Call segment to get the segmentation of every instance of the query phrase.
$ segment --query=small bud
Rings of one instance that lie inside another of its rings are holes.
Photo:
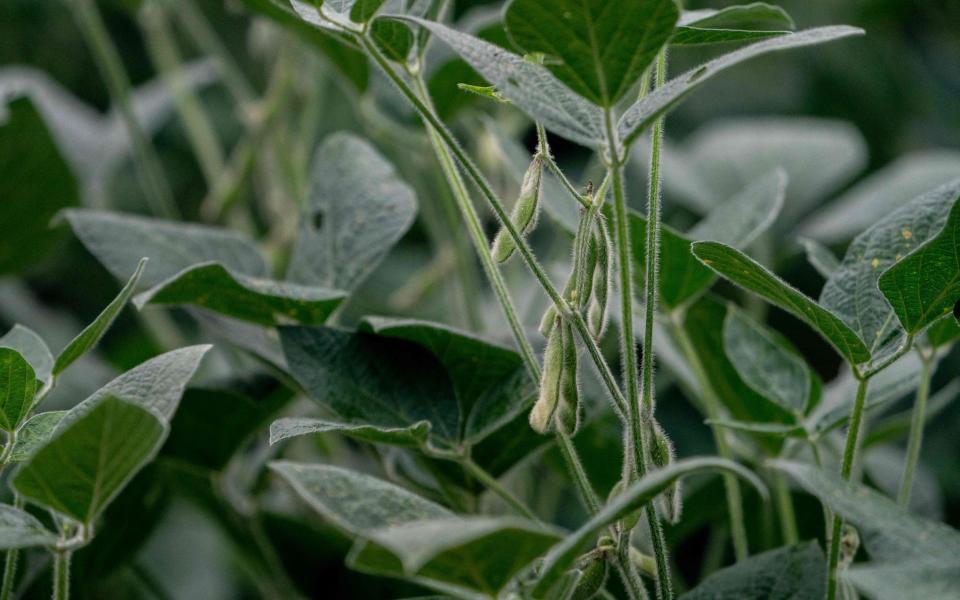
[[[651,459],[655,468],[661,469],[675,462],[675,452],[672,442],[659,424],[654,423],[651,429]],[[682,512],[682,482],[678,479],[657,498],[658,503],[661,513],[671,523],[677,523],[680,519]]]
[[[539,210],[543,167],[543,158],[539,155],[535,155],[526,172],[522,181],[518,198],[514,206],[510,217],[511,221],[521,236],[525,236],[535,226]],[[516,244],[506,227],[502,227],[495,238],[492,248],[492,253],[495,260],[500,263],[507,261],[512,255],[516,248]]]
[[[562,333],[564,364],[561,380],[559,400],[555,414],[555,420],[557,429],[568,435],[573,435],[578,428],[580,419],[580,405],[578,379],[578,364],[577,353],[572,326],[568,321],[561,321],[560,326]]]
[[[592,552],[589,559],[585,562],[578,566],[582,574],[571,596],[572,600],[588,600],[594,598],[604,586],[608,575],[609,565],[608,561],[601,555],[594,555]]]
[[[597,225],[594,238],[596,265],[593,271],[591,297],[587,315],[588,325],[595,338],[600,338],[605,330],[608,319],[608,306],[609,288],[612,277],[612,243],[604,217],[600,216],[597,220]]]
[[[544,364],[541,378],[538,398],[529,415],[529,421],[532,428],[539,433],[547,433],[550,429],[560,398],[564,367],[563,329],[560,318],[558,315],[548,337],[544,353]]]

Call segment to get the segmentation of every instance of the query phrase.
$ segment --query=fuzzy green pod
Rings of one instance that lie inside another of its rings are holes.
[[[609,563],[603,555],[598,553],[590,553],[587,559],[581,563],[578,567],[582,574],[574,589],[572,596],[572,600],[589,600],[596,597],[604,585],[607,579],[609,568]]]
[[[522,181],[518,198],[509,217],[521,236],[525,236],[533,229],[536,223],[539,210],[542,182],[543,160],[540,155],[535,155],[526,172]],[[495,238],[492,248],[492,254],[497,263],[503,263],[511,257],[516,248],[516,244],[506,227],[502,227]]]
[[[532,428],[539,433],[547,433],[550,429],[557,406],[559,402],[562,379],[564,368],[563,328],[561,324],[561,320],[558,315],[548,336],[544,354],[544,365],[542,371],[538,398],[529,415],[529,422]]]
[[[569,435],[574,435],[579,425],[581,408],[579,394],[577,353],[572,325],[567,321],[563,320],[560,324],[562,339],[562,345],[564,368],[561,376],[559,400],[555,413],[555,423],[557,430]]]
[[[675,462],[675,452],[672,442],[657,422],[651,428],[651,459],[655,468],[661,469]],[[682,481],[677,480],[657,498],[660,510],[669,522],[676,523],[680,520],[682,512]]]
[[[612,276],[613,263],[612,258],[612,241],[605,219],[600,215],[597,220],[593,238],[594,252],[596,264],[592,276],[590,299],[587,314],[588,327],[595,338],[600,338],[604,333],[608,320],[608,303],[610,283]]]
[[[537,328],[544,337],[549,337],[555,325],[558,314],[555,305],[551,304],[546,310],[543,315]]]

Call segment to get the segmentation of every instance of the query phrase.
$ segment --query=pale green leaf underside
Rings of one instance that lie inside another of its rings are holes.
[[[952,312],[956,303],[960,300],[960,182],[941,189],[953,197],[953,204],[946,222],[941,230],[881,275],[879,279],[879,289],[892,307],[900,322],[907,332],[915,334],[934,322]]]
[[[339,133],[327,137],[317,150],[311,169],[308,195],[298,238],[291,257],[287,278],[298,283],[352,291],[369,275],[412,224],[417,210],[415,197],[411,188],[399,178],[393,167],[366,141],[351,134]]]
[[[7,332],[4,336],[0,337],[0,348],[10,348],[20,353],[33,369],[37,379],[43,382],[49,381],[53,370],[54,358],[46,344],[40,336],[30,329],[21,325],[17,324]]]
[[[825,280],[828,280],[840,266],[840,261],[829,248],[810,238],[800,238],[799,241],[804,248],[807,260]]]
[[[751,319],[732,306],[728,311],[723,330],[725,351],[741,378],[757,392],[795,415],[804,415],[810,394],[811,382],[811,373],[804,359],[782,337]]]
[[[902,342],[905,334],[890,303],[878,287],[881,274],[898,263],[906,262],[907,266],[901,273],[913,272],[914,289],[903,291],[913,295],[919,292],[916,268],[926,260],[926,256],[907,262],[910,254],[943,229],[960,191],[960,182],[956,182],[924,194],[884,217],[854,239],[840,265],[824,286],[820,296],[820,304],[841,318],[868,346],[875,360],[897,348]],[[941,289],[936,275],[946,268],[943,277],[949,280],[952,271],[955,275],[960,269],[956,265],[956,253],[947,254],[944,266],[931,269],[929,283],[934,299]],[[898,306],[903,306],[904,297],[899,295],[895,298]],[[943,286],[949,289],[949,281],[942,281]],[[935,251],[934,255],[940,257],[943,253]]]
[[[8,460],[13,463],[22,462],[28,459],[38,449],[49,441],[60,422],[68,411],[50,411],[36,414],[27,420],[20,429],[16,442]]]
[[[132,477],[155,455],[166,436],[167,426],[157,415],[137,405],[111,396],[104,399],[60,431],[24,463],[13,478],[12,485],[19,494],[28,500],[85,524],[91,523],[106,507]]]
[[[147,263],[147,258],[142,258],[138,263],[136,269],[113,301],[97,316],[95,320],[76,336],[60,353],[57,357],[52,371],[53,375],[58,375],[78,359],[95,347],[112,324],[133,294]]]
[[[0,549],[7,550],[41,546],[51,546],[57,542],[57,536],[45,528],[42,523],[30,514],[10,505],[0,504]]]
[[[859,364],[869,361],[871,356],[869,350],[860,338],[837,316],[791,286],[738,250],[716,242],[695,242],[692,251],[704,264],[734,283],[760,296],[769,302],[789,312],[812,327],[826,339],[852,364]]]
[[[33,369],[24,357],[17,351],[9,348],[0,348],[0,428],[7,432],[15,430],[29,413],[32,408],[38,382]]]
[[[612,107],[640,77],[672,34],[678,18],[678,10],[673,0],[635,0],[624,3],[612,3],[605,0],[514,0],[507,5],[504,16],[504,24],[514,43],[528,53],[544,53],[546,67],[562,82],[572,90],[598,106]]]
[[[587,147],[599,147],[605,140],[603,113],[600,108],[569,89],[549,70],[495,45],[438,23],[421,19],[407,18],[419,25],[426,28],[447,45],[516,106],[531,118],[541,123],[549,130],[567,139]]]
[[[763,495],[767,494],[765,486],[752,472],[729,460],[705,457],[680,460],[662,469],[650,473],[624,490],[579,528],[550,550],[546,556],[540,571],[542,576],[533,593],[544,594],[573,563],[589,541],[593,540],[597,534],[619,519],[643,506],[679,479],[694,473],[716,471],[725,471],[743,478],[756,488]]]
[[[273,422],[270,427],[270,444],[275,444],[290,438],[323,433],[337,433],[368,442],[376,442],[404,446],[411,446],[418,447],[426,441],[430,428],[429,422],[423,421],[404,428],[342,423],[326,419],[306,418],[282,418]]]
[[[619,135],[628,146],[657,118],[669,110],[686,96],[702,84],[720,72],[750,58],[777,51],[823,43],[863,33],[861,29],[845,26],[832,26],[812,29],[789,34],[755,43],[708,62],[669,81],[662,87],[654,91],[631,106],[622,116],[617,126]]]
[[[137,295],[133,301],[139,309],[148,304],[167,305],[183,305],[190,304],[238,319],[268,326],[286,322],[297,322],[307,324],[322,324],[348,295],[342,291],[258,278],[231,272],[228,268],[216,263],[204,263],[192,266],[148,290]]]
[[[715,600],[754,599],[775,600],[822,600],[826,591],[826,560],[817,542],[811,541],[801,545],[778,548],[754,556],[710,575],[694,588],[681,596],[679,600]]]
[[[218,228],[110,212],[87,210],[70,210],[63,213],[82,243],[116,278],[125,279],[135,270],[139,257],[145,256],[150,259],[150,266],[141,279],[141,285],[152,287],[174,276],[183,270],[199,263],[216,262],[238,273],[254,277],[268,277],[267,264],[252,240],[238,233]]]

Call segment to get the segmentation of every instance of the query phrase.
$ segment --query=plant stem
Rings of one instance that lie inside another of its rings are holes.
[[[118,108],[131,138],[139,176],[149,205],[156,215],[168,218],[178,217],[178,211],[171,191],[163,174],[159,159],[140,126],[130,99],[130,82],[125,72],[117,50],[110,38],[94,0],[71,0],[77,21],[107,86],[112,100]]]
[[[583,503],[590,515],[596,514],[600,509],[601,503],[589,480],[570,437],[559,430],[556,435],[560,450],[568,466],[573,480]]]
[[[716,420],[720,418],[720,402],[711,385],[705,369],[684,327],[679,313],[675,312],[671,315],[671,328],[687,361],[694,373],[698,383],[705,410],[709,419]],[[731,535],[733,541],[735,556],[738,562],[746,558],[748,554],[748,544],[742,504],[742,495],[739,483],[734,476],[724,474],[725,493],[730,515]],[[718,454],[723,458],[732,459],[732,453],[727,443],[725,431],[715,424],[711,426]]]
[[[840,474],[843,480],[849,480],[855,462],[859,441],[863,417],[865,400],[869,379],[861,377],[858,381],[856,397],[848,428]],[[835,600],[837,592],[838,564],[839,559],[840,541],[843,520],[840,515],[834,514],[830,538],[828,565],[827,600]]]
[[[773,486],[781,528],[783,542],[788,545],[793,545],[798,543],[799,539],[793,502],[791,495],[790,489],[782,473],[773,472]]]
[[[912,415],[905,466],[898,494],[898,504],[906,508],[909,504],[915,470],[918,463],[923,438],[926,415],[926,408],[931,382],[935,352],[933,351],[928,355],[920,352],[921,362],[921,370],[919,383]]]
[[[464,457],[461,462],[465,469],[486,487],[498,495],[513,508],[518,512],[533,521],[540,522],[540,519],[525,504],[499,483],[499,481],[474,462],[470,457]]]
[[[70,566],[72,551],[68,550],[56,550],[53,554],[54,558],[53,565],[53,600],[68,600],[70,595]]]
[[[6,553],[3,575],[2,587],[0,587],[0,600],[11,600],[15,582],[20,550],[16,549],[9,549]],[[19,494],[14,494],[14,507],[22,510],[24,507],[24,500]]]
[[[144,5],[139,14],[148,50],[156,69],[164,79],[173,96],[176,109],[184,126],[187,137],[197,158],[209,189],[214,186],[224,166],[223,152],[209,117],[195,93],[186,83],[183,78],[182,62],[170,26],[165,7],[158,0],[153,0]]]

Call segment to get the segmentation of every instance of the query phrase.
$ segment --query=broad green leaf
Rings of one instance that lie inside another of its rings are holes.
[[[894,563],[886,563],[874,566],[856,566],[843,573],[842,578],[852,583],[869,597],[875,600],[901,600],[905,598],[922,598],[926,600],[955,600],[957,593],[957,585],[960,580],[960,564],[952,565],[943,565],[919,559]]]
[[[750,422],[733,420],[717,419],[707,419],[704,423],[733,430],[756,434],[767,435],[778,437],[794,437],[805,439],[809,438],[808,433],[803,425],[797,425],[763,422]]]
[[[329,25],[317,18],[315,7],[310,3],[304,3],[297,0],[290,2],[275,0],[241,0],[249,10],[264,16],[282,27],[291,31],[305,41],[320,49],[345,79],[361,92],[366,90],[369,78],[369,70],[368,61],[364,54],[349,41],[330,30]],[[334,5],[333,1],[326,4]]]
[[[633,0],[622,3],[612,3],[601,0],[512,0],[505,9],[504,24],[513,42],[525,52],[545,54],[544,65],[570,89],[599,106],[611,107],[626,94],[653,61],[662,46],[666,44],[678,19],[678,8],[672,0]]]
[[[883,273],[898,263],[906,265],[907,269],[894,272],[907,273],[919,263],[909,259],[910,254],[934,238],[946,225],[952,208],[960,192],[960,180],[927,193],[885,216],[853,240],[840,266],[826,283],[821,293],[820,304],[838,316],[866,342],[875,361],[894,351],[902,344],[906,334],[897,319],[894,308],[878,287],[878,281]],[[933,296],[950,286],[945,280],[942,287],[936,276],[940,269],[936,268],[930,273]],[[902,293],[915,294],[922,292],[917,287],[916,275],[913,275],[914,289],[902,288]],[[898,312],[902,311],[904,297],[900,295],[892,298]],[[951,265],[947,262],[945,277],[950,278]],[[938,306],[939,314],[926,316],[940,316],[944,307],[942,300]],[[951,253],[945,260],[954,262],[955,258]],[[912,327],[918,322],[908,320]],[[889,293],[894,294],[894,288],[888,288]],[[955,264],[951,271],[958,273]],[[918,255],[919,262],[925,259]]]
[[[368,276],[411,225],[417,210],[415,197],[411,188],[399,178],[394,169],[369,143],[351,134],[338,133],[326,138],[317,151],[312,166],[308,201],[302,218],[299,237],[292,254],[288,278],[295,282],[351,291]]]
[[[854,331],[836,315],[800,292],[738,250],[715,242],[695,242],[691,251],[706,265],[727,279],[794,315],[812,327],[828,341],[852,364],[866,363],[871,357],[870,351]]]
[[[726,42],[750,41],[788,34],[794,29],[794,22],[782,8],[758,2],[752,4],[730,6],[720,10],[707,9],[682,12],[676,31],[669,42],[673,45],[699,45]]]
[[[524,400],[532,394],[520,356],[512,350],[463,331],[441,324],[422,320],[373,317],[365,317],[360,329],[368,329],[384,337],[403,339],[416,343],[426,349],[444,366],[451,381],[465,417],[464,436],[469,439],[482,437],[514,416],[527,405]]]
[[[24,357],[33,369],[37,379],[42,382],[48,382],[51,377],[54,363],[54,359],[49,349],[41,337],[29,328],[17,324],[0,338],[0,348],[9,348],[17,351]]]
[[[863,179],[804,222],[801,228],[801,235],[828,243],[844,242],[873,224],[877,219],[898,209],[905,203],[929,190],[954,180],[960,177],[960,152],[948,150],[931,150],[907,154],[876,172]]]
[[[132,295],[140,279],[147,261],[146,257],[142,258],[127,282],[112,302],[96,317],[94,321],[76,336],[57,356],[52,372],[54,376],[59,375],[74,362],[96,346],[113,323]]]
[[[509,421],[528,406],[531,394],[527,377],[516,353],[448,327],[428,322],[369,318],[362,327],[377,333],[348,332],[327,328],[281,327],[279,333],[290,371],[311,396],[336,414],[338,424],[350,426],[371,426],[379,430],[415,430],[425,421],[430,424],[430,439],[447,446],[474,443]]]
[[[483,77],[518,108],[556,134],[584,146],[592,148],[602,145],[605,139],[602,110],[568,88],[555,77],[546,67],[536,64],[493,44],[434,22],[421,19],[405,18],[427,29],[451,48]]]
[[[155,455],[167,433],[167,427],[161,417],[135,404],[110,396],[74,420],[69,413],[62,422],[71,421],[68,426],[55,433],[51,440],[32,455],[13,476],[12,484],[16,492],[28,500],[85,524],[90,524],[144,465]]]
[[[46,257],[62,236],[49,228],[50,219],[61,209],[79,203],[79,192],[74,176],[58,150],[43,120],[29,98],[17,98],[6,104],[4,94],[0,93],[0,167],[0,246],[0,275],[24,271]]]
[[[370,20],[376,13],[384,3],[385,0],[355,0],[350,8],[350,19],[359,23],[364,23]],[[344,13],[344,10],[339,11]]]
[[[815,376],[803,358],[783,336],[773,330],[761,325],[731,305],[728,310],[723,329],[724,347],[728,357],[743,380],[756,391],[798,417],[806,413],[813,387],[811,380]]]
[[[8,460],[13,463],[22,462],[28,459],[38,449],[45,445],[50,439],[60,422],[68,411],[51,411],[36,414],[27,420],[19,430],[16,442]]]
[[[322,324],[344,299],[347,293],[341,291],[258,278],[235,273],[218,263],[201,263],[185,269],[171,278],[136,296],[133,301],[139,310],[148,304],[171,305],[191,304],[238,319],[269,326],[285,322],[298,322],[308,324]]]
[[[861,29],[845,26],[833,26],[810,29],[758,42],[737,50],[708,62],[669,81],[663,86],[632,105],[622,116],[617,126],[619,135],[628,147],[657,118],[668,111],[698,87],[720,72],[751,58],[772,52],[818,44],[864,33]]]
[[[610,501],[583,525],[551,549],[540,568],[541,578],[534,591],[534,595],[544,593],[573,563],[589,542],[599,533],[618,520],[644,506],[677,480],[695,473],[725,471],[743,478],[757,489],[763,495],[767,494],[765,486],[752,472],[732,461],[716,458],[705,457],[683,459],[647,475],[631,485]]]
[[[53,546],[57,540],[57,536],[45,528],[41,522],[27,512],[6,504],[0,504],[0,549],[6,550],[42,546]]]
[[[828,280],[840,266],[840,260],[833,254],[831,250],[813,239],[807,238],[801,238],[798,240],[804,248],[807,260],[825,280]]]
[[[960,300],[954,306],[953,313],[953,317],[947,317],[937,320],[926,329],[925,336],[928,342],[932,347],[937,348],[943,347],[953,343],[960,339]]]
[[[690,591],[680,596],[680,600],[718,600],[728,598],[776,600],[821,600],[826,594],[826,560],[816,540],[801,545],[782,547],[759,554],[710,575]]]
[[[384,19],[376,19],[371,26],[371,35],[379,49],[389,58],[394,61],[402,64],[406,63],[414,42],[413,31],[405,24],[394,20]]]
[[[161,451],[161,458],[172,458],[195,467],[215,472],[224,470],[234,456],[248,445],[251,437],[261,432],[270,419],[289,403],[293,396],[293,391],[264,374],[214,387],[191,387],[185,391],[179,406],[171,422],[171,433]]]
[[[426,440],[430,430],[430,423],[426,421],[421,421],[405,428],[388,428],[369,425],[347,424],[324,419],[308,418],[281,418],[270,425],[270,443],[274,444],[293,437],[323,433],[337,433],[369,442],[376,442],[402,446],[406,445],[417,447],[421,446]]]
[[[89,210],[68,210],[63,214],[82,243],[116,278],[125,279],[136,269],[140,257],[145,256],[150,259],[150,266],[141,279],[141,285],[152,287],[199,263],[216,262],[235,272],[254,277],[265,277],[269,275],[266,263],[252,240],[238,233],[218,228],[110,212]]]
[[[900,322],[908,333],[915,334],[934,322],[950,314],[960,299],[960,183],[949,186],[945,191],[954,198],[948,219],[940,231],[925,241],[908,255],[888,269],[879,277],[879,289],[890,303]]]
[[[562,537],[557,531],[531,521],[508,517],[470,516],[419,521],[376,530],[367,534],[369,541],[359,543],[348,558],[349,564],[354,568],[368,572],[439,581],[461,588],[479,591],[490,597],[495,597],[510,581],[513,576],[540,556]]]
[[[86,411],[90,411],[106,398],[117,397],[146,409],[159,418],[169,421],[175,412],[186,387],[198,368],[202,359],[210,349],[211,345],[198,345],[182,348],[157,356],[120,375],[105,385],[71,410],[64,418],[59,430]]]
[[[0,348],[0,428],[9,433],[17,429],[22,421],[32,409],[38,382],[34,370],[24,357],[18,352],[9,348]]]
[[[782,206],[786,178],[781,171],[775,171],[759,179],[716,207],[688,233],[680,234],[665,225],[661,231],[661,269],[660,292],[663,305],[670,310],[676,309],[692,301],[707,289],[715,279],[715,274],[701,263],[691,252],[692,240],[711,240],[732,245],[737,248],[746,248],[771,226]],[[636,264],[644,265],[646,250],[646,218],[637,213],[631,212],[630,217],[633,258]],[[637,268],[637,276],[642,278],[642,269]],[[640,278],[637,284],[642,286],[643,282]]]

